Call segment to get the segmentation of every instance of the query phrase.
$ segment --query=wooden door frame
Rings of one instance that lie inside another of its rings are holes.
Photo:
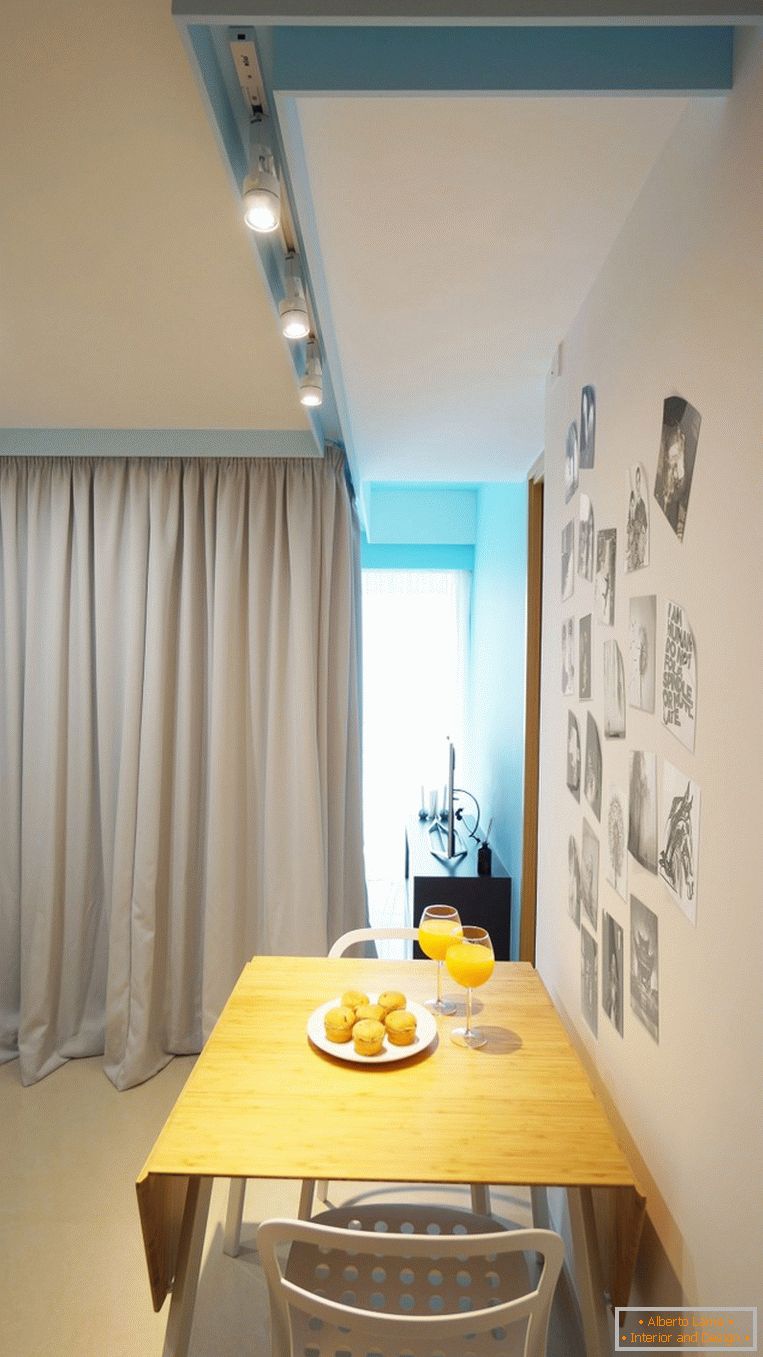
[[[543,461],[541,457],[528,474],[527,596],[525,712],[523,823],[523,839],[519,950],[519,959],[535,964],[538,847],[538,805],[539,777],[543,551],[543,506],[544,500]]]

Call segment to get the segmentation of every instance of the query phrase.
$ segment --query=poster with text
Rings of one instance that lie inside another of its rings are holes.
[[[568,911],[576,926],[580,926],[581,882],[580,863],[578,845],[575,836],[571,834],[568,841]]]
[[[630,572],[643,568],[649,564],[649,515],[647,495],[647,479],[644,467],[639,464],[629,468],[629,498],[626,529],[625,558],[625,571]]]
[[[606,873],[608,881],[623,900],[627,900],[627,860],[628,826],[627,803],[625,793],[620,789],[610,785],[608,789],[606,809]]]
[[[604,724],[604,738],[624,738],[626,733],[626,699],[625,676],[623,659],[618,643],[612,639],[604,642],[603,651]]]
[[[574,588],[574,520],[570,520],[564,527],[562,531],[561,577],[562,593],[562,599],[565,600],[572,596]]]
[[[657,870],[657,793],[656,754],[636,750],[629,753],[629,815],[628,850],[645,869],[656,874]]]
[[[570,617],[562,621],[562,695],[570,696],[574,694],[575,682],[575,617]]]
[[[631,900],[631,955],[630,978],[631,1009],[657,1043],[659,1040],[659,965],[658,920],[653,911],[632,895]]]
[[[616,529],[602,529],[597,532],[595,593],[597,622],[605,626],[613,626],[615,617],[616,563]]]
[[[613,917],[605,911],[602,922],[602,1006],[607,1016],[621,1037],[623,1036],[624,963],[623,930]]]
[[[629,702],[631,706],[652,713],[655,709],[656,595],[631,597],[629,605]]]
[[[670,895],[692,924],[696,926],[697,898],[697,873],[699,844],[700,790],[698,785],[665,760],[663,766],[660,813],[660,847],[658,863],[659,876],[667,886]]]
[[[683,541],[701,421],[701,415],[684,398],[672,396],[664,401],[661,437],[654,491],[654,496],[679,540]]]
[[[687,749],[693,751],[695,746],[696,700],[697,684],[695,640],[692,630],[684,610],[679,604],[669,601],[667,607],[665,645],[662,675],[662,721]]]
[[[579,454],[577,425],[574,421],[569,427],[566,438],[565,457],[565,503],[569,502],[578,488],[579,474]]]
[[[596,408],[594,386],[587,385],[582,388],[581,397],[579,465],[581,469],[590,469],[594,467],[595,452]]]
[[[596,941],[585,927],[581,927],[581,1005],[584,1017],[594,1035],[598,1037],[598,947]]]
[[[598,926],[598,888],[599,866],[599,840],[584,816],[583,820],[580,870],[581,892],[581,901],[586,914],[595,932]]]
[[[591,700],[592,690],[592,617],[590,613],[580,618],[579,625],[579,644],[578,648],[579,662],[579,696],[582,701]]]
[[[594,574],[594,557],[595,549],[594,516],[592,501],[587,494],[581,493],[579,504],[578,548],[577,573],[589,582],[593,582]]]
[[[602,754],[598,726],[590,711],[587,713],[584,781],[584,793],[595,816],[600,822],[601,816],[602,776]]]

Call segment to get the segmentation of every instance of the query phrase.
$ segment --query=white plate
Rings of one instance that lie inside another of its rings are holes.
[[[393,1046],[386,1037],[381,1053],[373,1056],[362,1055],[356,1051],[352,1040],[346,1043],[331,1042],[326,1036],[324,1022],[325,1014],[333,1008],[340,1006],[340,998],[334,998],[313,1011],[307,1023],[307,1034],[314,1045],[324,1052],[350,1063],[381,1065],[408,1059],[430,1046],[437,1034],[437,1025],[434,1016],[424,1007],[412,1001],[406,1003],[406,1009],[417,1018],[417,1035],[413,1043],[406,1046]],[[368,1002],[375,1003],[375,997],[371,995]]]

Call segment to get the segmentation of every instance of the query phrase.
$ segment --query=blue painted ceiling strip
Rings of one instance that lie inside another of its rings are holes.
[[[298,456],[316,458],[322,455],[311,432],[300,430],[244,430],[63,428],[0,428],[0,455],[9,456],[120,457],[264,457]]]
[[[474,571],[474,547],[470,545],[426,544],[399,544],[369,543],[364,533],[361,538],[361,566],[365,569],[449,570]]]
[[[433,28],[290,26],[272,30],[273,68],[271,74],[273,89],[297,93],[474,92],[660,91],[705,93],[726,90],[732,85],[733,28],[716,26]]]

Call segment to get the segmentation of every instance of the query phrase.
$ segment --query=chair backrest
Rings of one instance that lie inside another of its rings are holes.
[[[259,1226],[257,1241],[268,1284],[272,1329],[272,1357],[466,1357],[545,1357],[550,1308],[565,1252],[561,1236],[546,1230],[504,1230],[488,1217],[442,1207],[374,1205],[329,1211],[315,1221],[273,1220]],[[542,1274],[534,1287],[524,1255],[543,1258]],[[286,1263],[279,1262],[278,1247],[291,1245]]]
[[[419,931],[415,928],[402,927],[398,928],[372,927],[365,927],[350,931],[340,936],[333,944],[328,953],[329,958],[339,957],[349,950],[354,944],[369,941],[393,939],[402,940],[416,940]]]

